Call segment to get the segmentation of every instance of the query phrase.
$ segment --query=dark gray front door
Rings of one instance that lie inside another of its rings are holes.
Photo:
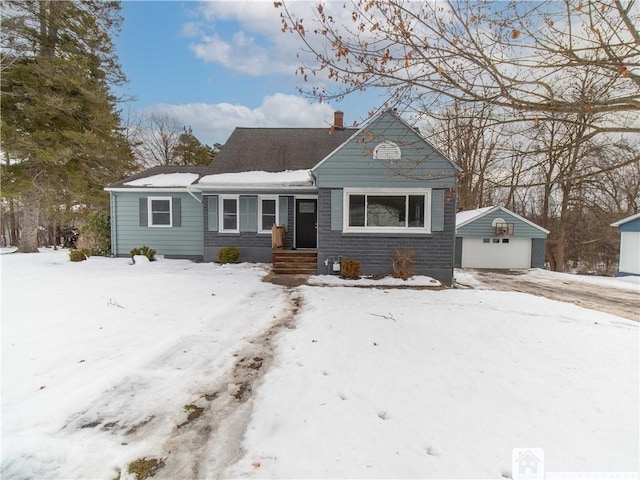
[[[296,199],[296,248],[317,248],[317,199]]]

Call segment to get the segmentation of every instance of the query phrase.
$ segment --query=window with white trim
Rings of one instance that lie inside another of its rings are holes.
[[[148,197],[148,206],[147,210],[148,216],[148,226],[155,227],[172,227],[172,197]]]
[[[239,207],[239,196],[227,196],[219,195],[219,207],[218,211],[219,221],[219,232],[239,233]]]
[[[259,233],[271,233],[273,223],[274,224],[279,224],[279,215],[278,196],[261,196],[259,199],[259,210],[258,214],[259,224]]]
[[[344,189],[344,224],[343,228],[345,232],[398,233],[430,233],[431,222],[430,213],[430,205],[431,189]]]

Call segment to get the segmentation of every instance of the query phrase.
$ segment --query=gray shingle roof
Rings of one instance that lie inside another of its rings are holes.
[[[207,174],[230,173],[253,171],[276,172],[290,170],[310,169],[354,134],[358,130],[354,128],[338,129],[331,131],[327,128],[236,128],[215,158],[208,170]]]
[[[124,183],[159,174],[180,173],[195,173],[201,176],[211,174],[257,171],[278,172],[288,170],[311,169],[356,132],[356,128],[335,129],[331,131],[327,128],[250,128],[238,127],[233,132],[210,166],[156,166],[111,184],[106,188],[137,188]]]

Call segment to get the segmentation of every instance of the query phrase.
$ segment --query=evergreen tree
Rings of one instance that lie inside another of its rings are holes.
[[[114,95],[110,92],[110,86],[124,81],[109,33],[118,29],[121,21],[118,2],[82,1],[6,1],[1,33],[3,51],[1,88],[2,96],[1,114],[2,150],[11,161],[2,165],[2,196],[20,199],[22,212],[19,250],[25,252],[37,252],[37,236],[41,209],[56,210],[64,206],[70,211],[73,206],[82,205],[90,209],[107,210],[108,198],[102,190],[105,184],[120,178],[134,168],[130,148],[122,132]]]
[[[209,165],[213,160],[217,151],[213,148],[207,145],[202,144],[195,136],[192,131],[191,127],[184,127],[174,151],[175,157],[175,163],[179,165]]]

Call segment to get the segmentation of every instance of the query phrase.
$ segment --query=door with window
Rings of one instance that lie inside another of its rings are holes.
[[[296,199],[295,235],[296,241],[296,248],[309,248],[313,249],[317,248],[317,199]]]

